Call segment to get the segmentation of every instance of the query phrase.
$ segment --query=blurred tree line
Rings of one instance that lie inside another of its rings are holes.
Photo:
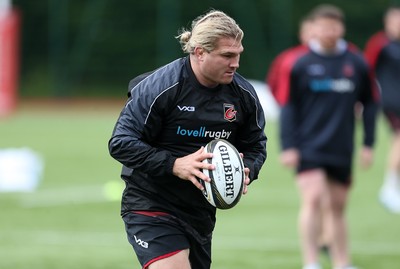
[[[397,2],[392,0],[345,0],[329,1],[305,0],[301,1],[291,0],[204,0],[200,1],[170,0],[141,1],[125,0],[51,0],[44,1],[14,0],[13,5],[20,11],[22,20],[21,31],[21,50],[20,95],[24,97],[36,96],[67,97],[75,96],[116,97],[124,97],[129,80],[141,73],[151,70],[176,58],[184,56],[175,37],[182,27],[189,28],[192,19],[212,8],[221,10],[232,16],[245,32],[244,43],[245,50],[241,58],[240,73],[249,78],[263,80],[272,59],[282,50],[297,43],[298,22],[315,6],[322,3],[329,3],[339,6],[346,13],[347,38],[362,49],[368,37],[382,27],[382,14],[388,5]]]

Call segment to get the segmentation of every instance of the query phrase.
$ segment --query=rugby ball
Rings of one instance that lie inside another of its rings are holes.
[[[236,148],[229,142],[223,139],[216,139],[209,142],[205,147],[205,151],[208,153],[213,153],[213,158],[203,160],[203,162],[214,164],[216,170],[203,169],[203,173],[211,179],[211,182],[206,182],[202,180],[201,181],[204,187],[203,194],[209,203],[219,209],[228,209],[234,207],[239,201],[241,197],[244,185],[245,174],[244,171],[244,164]]]

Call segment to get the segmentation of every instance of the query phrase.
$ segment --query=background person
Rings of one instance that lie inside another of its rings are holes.
[[[281,161],[285,166],[296,168],[297,173],[296,180],[300,194],[301,202],[299,217],[299,228],[303,258],[304,269],[321,269],[318,257],[318,240],[322,218],[330,230],[330,254],[333,267],[339,269],[352,268],[348,247],[348,239],[345,212],[349,190],[351,186],[352,162],[354,144],[353,140],[355,124],[354,106],[359,100],[363,105],[364,138],[361,158],[364,168],[372,163],[372,148],[374,141],[375,119],[377,107],[371,85],[368,67],[360,53],[349,47],[347,42],[342,39],[345,33],[344,16],[340,9],[331,5],[320,5],[310,13],[313,19],[315,39],[309,41],[309,50],[302,53],[293,64],[287,77],[286,99],[283,100],[280,122],[281,154]],[[328,204],[323,215],[321,210],[326,202],[328,196]]]
[[[285,94],[288,92],[285,90],[287,87],[285,78],[290,70],[294,60],[296,60],[299,54],[303,53],[304,51],[308,50],[308,43],[313,37],[313,23],[311,17],[308,16],[301,20],[299,28],[299,33],[298,35],[300,43],[299,45],[289,48],[278,54],[272,62],[267,73],[265,80],[277,102],[280,106],[286,98]]]
[[[283,105],[289,92],[287,89],[289,80],[287,79],[290,74],[291,69],[294,63],[298,58],[302,54],[309,50],[309,41],[314,38],[314,28],[313,19],[309,14],[300,21],[298,37],[300,42],[299,45],[289,48],[280,53],[273,61],[266,75],[266,82],[270,89],[275,99],[279,105]],[[319,247],[322,252],[329,254],[329,239],[330,237],[328,228],[324,227],[326,224],[322,215],[325,211],[325,206],[321,206],[321,223],[319,239]],[[327,206],[328,201],[326,203]]]
[[[209,269],[211,262],[211,241],[216,219],[216,208],[210,205],[201,192],[203,187],[199,180],[211,181],[200,169],[215,169],[212,165],[202,163],[204,159],[211,158],[212,154],[203,152],[203,147],[214,138],[223,138],[232,143],[243,155],[246,175],[244,193],[247,193],[247,185],[258,177],[259,172],[266,158],[266,137],[264,133],[265,121],[263,112],[254,89],[245,79],[236,72],[239,66],[239,61],[243,48],[242,44],[243,32],[233,19],[222,12],[213,10],[199,17],[192,22],[191,30],[185,30],[178,36],[183,50],[188,56],[174,61],[154,71],[142,75],[132,80],[129,86],[128,100],[119,117],[109,143],[110,154],[123,165],[122,177],[126,184],[122,199],[122,214],[129,242],[131,243],[143,268],[156,269]]]
[[[379,84],[381,92],[381,106],[392,131],[392,139],[388,155],[386,172],[379,195],[379,199],[384,206],[392,212],[396,213],[400,213],[400,70],[400,6],[390,6],[387,10],[384,16],[384,30],[375,34],[368,40],[365,50],[365,57],[373,70],[373,73]]]

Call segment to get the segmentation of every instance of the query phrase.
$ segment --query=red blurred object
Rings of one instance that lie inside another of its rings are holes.
[[[20,15],[18,11],[14,10],[8,12],[0,17],[0,117],[8,115],[14,111],[16,107],[18,95],[17,91],[18,85],[19,61],[19,43],[20,21]]]

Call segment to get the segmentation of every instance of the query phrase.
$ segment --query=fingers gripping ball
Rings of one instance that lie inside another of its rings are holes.
[[[215,166],[215,170],[211,170],[203,169],[203,173],[210,177],[211,182],[207,182],[201,181],[204,187],[203,194],[210,204],[220,209],[228,209],[234,207],[239,201],[241,197],[244,185],[245,174],[244,171],[244,165],[239,153],[235,147],[227,141],[222,139],[216,139],[209,142],[205,147],[205,151],[209,153],[213,153],[213,159],[206,159],[202,162],[211,163]]]

